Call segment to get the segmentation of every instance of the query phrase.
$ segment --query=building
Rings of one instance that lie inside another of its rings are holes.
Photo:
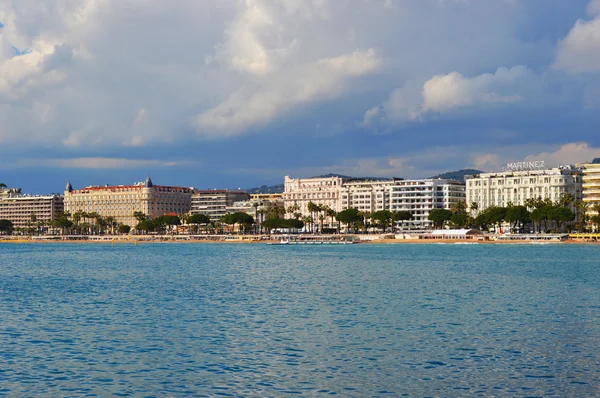
[[[228,212],[227,207],[241,201],[248,201],[250,197],[248,193],[243,191],[215,190],[195,190],[191,198],[191,214],[205,214],[210,218],[213,223],[217,221]]]
[[[600,205],[600,164],[593,163],[595,164],[587,164],[583,165],[583,175],[582,194],[584,203],[588,204],[589,209],[586,213],[590,216],[598,215],[598,211],[594,210],[594,206]]]
[[[298,212],[305,216],[309,216],[308,203],[312,202],[317,205],[326,206],[338,212],[342,210],[340,198],[341,190],[343,179],[335,176],[322,178],[294,179],[285,175],[283,199],[285,208],[287,209],[292,206],[298,206]]]
[[[11,221],[14,229],[22,229],[38,227],[48,228],[50,223],[58,218],[58,217],[64,210],[63,197],[58,195],[47,195],[43,196],[31,195],[24,195],[20,194],[20,189],[5,189],[0,191],[0,218]]]
[[[450,210],[456,203],[466,200],[465,187],[463,183],[454,180],[442,179],[419,179],[415,180],[396,180],[389,188],[390,211],[409,211],[412,215],[412,219],[402,222],[401,227],[405,228],[419,230],[429,229],[433,227],[433,222],[429,220],[429,215],[432,209],[446,209]]]
[[[477,209],[473,211],[474,215],[479,212],[493,206],[506,207],[510,204],[517,205],[525,205],[527,199],[535,199],[540,198],[544,200],[548,199],[557,202],[563,195],[572,194],[575,200],[582,200],[582,176],[581,169],[573,166],[560,166],[552,169],[522,169],[499,172],[483,173],[479,175],[466,177],[467,200],[468,206],[475,202]]]
[[[140,212],[151,218],[157,217],[169,213],[181,214],[190,212],[191,199],[193,191],[191,188],[154,185],[149,176],[144,182],[132,185],[104,186],[91,186],[74,191],[69,181],[65,190],[64,205],[65,211],[72,215],[77,212],[96,213],[103,217],[113,217],[117,223],[135,227],[138,222],[134,216],[134,212]]]
[[[428,219],[429,213],[432,209],[439,208],[450,209],[456,202],[465,201],[465,185],[457,181],[440,179],[408,180],[397,179],[387,180],[344,180],[338,177],[299,179],[292,179],[286,176],[285,181],[284,201],[286,208],[296,204],[304,216],[310,215],[308,208],[309,202],[330,207],[337,212],[350,208],[355,208],[366,214],[382,210],[397,211],[409,211],[414,217],[409,221],[403,222],[403,227],[415,229],[427,229],[433,225]],[[329,217],[325,217],[323,226],[331,227]]]
[[[282,200],[269,200],[265,199],[255,200],[251,199],[247,201],[239,201],[234,203],[230,206],[225,207],[227,213],[243,212],[252,216],[257,224],[261,223],[266,220],[266,215],[274,208],[280,208],[281,212],[285,212],[284,204]]]
[[[257,200],[276,201],[283,201],[283,194],[281,193],[257,193],[253,194],[250,194],[250,200]]]
[[[341,188],[340,203],[341,209],[355,208],[367,215],[377,211],[390,209],[390,189],[396,182],[396,180],[377,180],[373,181],[365,180],[350,180],[343,183]]]

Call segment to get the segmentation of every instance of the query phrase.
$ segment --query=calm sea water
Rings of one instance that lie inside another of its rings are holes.
[[[358,245],[295,247],[291,246],[191,244],[100,245],[67,244],[29,245],[0,244],[0,396],[282,396],[286,395],[397,396],[600,396],[600,246],[528,245]]]

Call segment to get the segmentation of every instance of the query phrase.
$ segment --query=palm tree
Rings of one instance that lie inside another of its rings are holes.
[[[477,216],[477,212],[479,209],[479,204],[477,202],[473,202],[470,204],[470,208]]]
[[[330,217],[330,228],[334,228],[334,219],[337,213],[335,210],[327,206],[326,205],[325,211],[324,209],[326,215],[329,217]]]
[[[308,205],[307,203],[307,208],[310,214],[311,222],[311,233],[314,233],[314,222],[313,214],[318,212],[319,210],[319,206],[313,202],[311,201],[309,201]]]
[[[575,201],[574,206],[576,209],[576,215],[578,222],[581,231],[585,231],[586,227],[586,224],[588,220],[588,212],[590,208],[590,203],[581,201]]]

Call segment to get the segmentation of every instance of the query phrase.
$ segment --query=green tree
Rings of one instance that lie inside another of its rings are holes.
[[[353,228],[356,231],[363,220],[363,218],[358,209],[354,208],[349,208],[339,212],[336,216],[336,220],[341,223],[345,224],[349,227]]]
[[[450,210],[451,210],[453,214],[467,214],[467,205],[466,201],[462,201],[462,200],[453,204]]]
[[[7,188],[7,185],[3,183],[0,183],[0,188]]]
[[[463,213],[456,213],[451,216],[450,220],[450,224],[455,228],[463,228],[470,227],[473,223],[473,218],[467,214]]]
[[[13,230],[13,225],[12,221],[4,219],[0,219],[0,232],[4,233],[8,235],[12,234]]]
[[[575,218],[575,214],[568,208],[564,206],[555,206],[548,211],[548,220],[556,222],[558,229],[562,231],[563,227],[565,223],[573,221]]]
[[[392,218],[394,222],[395,223],[399,222],[408,221],[412,219],[413,217],[412,213],[408,211],[394,211],[392,214]]]
[[[329,228],[334,228],[334,219],[337,214],[337,212],[333,209],[327,206],[326,206],[325,210],[324,208],[325,213],[330,219],[330,223]]]
[[[134,218],[139,222],[143,221],[147,219],[149,219],[148,218],[145,213],[144,213],[140,211],[135,211],[133,214]]]
[[[428,219],[433,222],[434,226],[438,228],[442,228],[446,222],[450,221],[453,213],[449,210],[445,209],[432,209],[429,214]]]
[[[507,209],[506,215],[504,220],[512,224],[512,229],[520,231],[523,226],[531,221],[530,214],[526,206],[516,205],[518,206],[513,206]]]
[[[61,230],[61,234],[64,235],[66,230],[68,230],[72,228],[74,223],[65,216],[62,216],[57,219],[53,223],[56,228],[60,228]]]
[[[122,224],[118,226],[118,232],[122,234],[127,234],[130,232],[131,228],[130,226],[125,224]]]
[[[370,217],[372,220],[376,221],[377,225],[382,228],[382,232],[386,232],[388,226],[390,226],[393,219],[393,213],[388,210],[381,210],[373,213]]]

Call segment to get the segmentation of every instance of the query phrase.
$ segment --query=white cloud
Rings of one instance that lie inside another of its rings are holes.
[[[226,101],[215,107],[198,115],[193,122],[201,135],[212,137],[220,137],[238,134],[250,127],[264,125],[280,115],[285,114],[297,106],[319,100],[335,98],[344,93],[349,79],[375,72],[381,65],[381,61],[373,49],[363,51],[359,50],[339,56],[321,59],[314,63],[298,67],[281,74],[275,79],[251,92],[241,89],[229,97]]]
[[[559,43],[556,58],[554,63],[554,67],[568,72],[575,73],[596,72],[600,71],[600,15],[591,21],[578,20],[565,38]],[[600,6],[595,2],[590,5],[592,11],[597,12],[596,6],[600,11]]]
[[[555,167],[559,165],[573,164],[577,163],[590,162],[595,158],[600,158],[600,148],[591,146],[589,143],[583,142],[572,142],[560,146],[554,150],[539,153],[526,156],[524,160],[528,161],[535,160],[545,160],[547,165]]]
[[[394,90],[388,99],[379,105],[368,110],[365,114],[362,125],[369,126],[377,122],[392,124],[413,120],[424,120],[428,113],[445,113],[463,108],[486,106],[492,107],[523,102],[529,94],[540,94],[542,84],[539,77],[526,67],[521,65],[510,68],[500,67],[493,73],[485,73],[469,78],[458,72],[434,76],[425,82],[419,95],[415,89],[408,86]]]

